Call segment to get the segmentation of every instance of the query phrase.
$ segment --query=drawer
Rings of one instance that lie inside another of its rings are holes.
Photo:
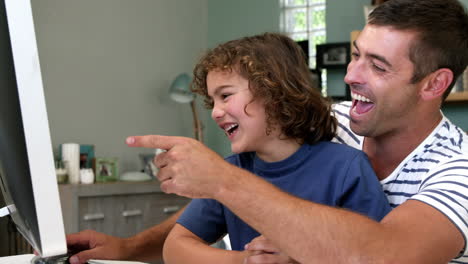
[[[116,232],[113,230],[115,214],[115,199],[110,196],[106,197],[80,197],[78,203],[79,203],[78,210],[78,229],[80,230],[91,229],[111,235],[115,235]]]
[[[190,199],[170,194],[171,195],[160,193],[146,194],[144,198],[145,199],[146,209],[150,212],[144,216],[143,223],[144,229],[148,228],[165,220],[171,215],[175,213],[189,203]]]
[[[155,225],[163,221],[181,208],[191,200],[174,195],[169,195],[161,193],[147,193],[145,194],[115,195],[113,196],[79,197],[79,230],[91,229],[111,235],[122,237],[128,237]]]

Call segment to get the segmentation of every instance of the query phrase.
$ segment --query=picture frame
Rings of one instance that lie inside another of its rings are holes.
[[[94,145],[90,144],[79,144],[80,152],[80,158],[79,162],[80,168],[92,168],[93,164],[93,160],[95,157],[95,149]],[[57,159],[61,160],[62,154],[62,144],[59,144],[58,150],[58,154]]]
[[[117,181],[118,179],[118,159],[116,158],[110,158],[96,157],[93,161],[93,168],[95,175],[96,182],[108,182]]]
[[[93,160],[95,157],[94,145],[92,145],[80,144],[80,168],[92,168],[93,162]]]
[[[350,60],[350,42],[342,42],[340,43],[333,43],[321,44],[316,46],[317,53],[316,58],[316,62],[317,68],[322,69],[335,69],[346,68]]]

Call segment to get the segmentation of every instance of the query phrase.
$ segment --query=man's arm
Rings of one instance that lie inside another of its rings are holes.
[[[284,193],[258,178],[250,175],[240,177],[236,171],[237,179],[229,183],[218,192],[214,198],[223,203],[255,229],[273,241],[287,254],[301,263],[313,263],[318,259],[325,263],[446,263],[459,254],[464,244],[463,237],[457,228],[442,214],[430,206],[420,202],[411,200],[404,203],[392,211],[379,223],[368,218],[349,211],[329,207],[299,199]],[[248,250],[261,250],[247,246]]]
[[[169,235],[164,246],[164,262],[167,264],[178,264],[182,263],[189,264],[209,264],[211,263],[216,264],[220,263],[227,264],[242,264],[248,252],[240,251],[230,251],[209,246],[207,243],[180,224],[176,224]]]
[[[284,252],[301,263],[310,263],[318,260],[327,263],[444,263],[457,256],[464,245],[464,240],[460,232],[450,220],[434,208],[421,202],[409,200],[390,213],[379,223],[359,214],[306,201],[287,194],[265,181],[246,171],[231,165],[200,143],[187,138],[158,136],[130,137],[127,142],[131,146],[161,148],[169,150],[156,158],[156,164],[160,169],[158,176],[162,183],[160,188],[167,192],[190,197],[212,198],[221,202],[252,227],[270,239]]]
[[[136,260],[145,261],[160,259],[162,258],[162,251],[165,240],[176,221],[185,208],[183,208],[163,222],[137,234],[134,236],[126,239],[106,235],[95,231],[88,230],[73,234],[67,235],[67,245],[73,252],[80,251],[69,259],[71,264],[85,263],[90,259]]]

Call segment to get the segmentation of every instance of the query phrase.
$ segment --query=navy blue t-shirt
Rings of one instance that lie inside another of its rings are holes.
[[[266,180],[284,191],[303,199],[335,207],[342,207],[368,216],[379,222],[391,209],[378,180],[366,156],[363,152],[344,145],[330,142],[320,142],[313,145],[304,144],[293,155],[282,161],[269,163],[261,160],[252,152],[237,154],[227,157],[226,161],[245,169]],[[226,207],[217,201],[209,199],[194,199],[187,207],[177,222],[208,243],[212,243],[228,233],[231,241],[232,250],[243,250],[244,245],[260,234],[241,220]]]

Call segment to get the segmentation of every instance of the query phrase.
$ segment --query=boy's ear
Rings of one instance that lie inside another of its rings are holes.
[[[423,80],[424,84],[420,92],[421,98],[424,100],[431,100],[435,98],[441,97],[448,88],[451,83],[453,79],[453,72],[449,69],[445,68],[441,68],[430,74]]]

